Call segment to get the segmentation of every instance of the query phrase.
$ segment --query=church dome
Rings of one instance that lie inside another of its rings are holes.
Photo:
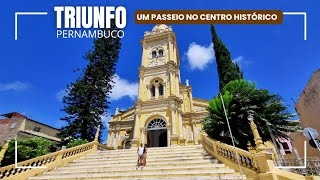
[[[164,24],[157,24],[152,30],[152,32],[166,31],[170,29],[171,29],[171,27]]]
[[[172,32],[172,27],[170,26],[164,25],[166,24],[156,24],[158,25],[154,26],[151,32],[149,31],[145,31],[144,33],[144,37],[151,35],[152,35],[164,32]]]

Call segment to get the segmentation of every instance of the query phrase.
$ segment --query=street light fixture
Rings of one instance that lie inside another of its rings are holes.
[[[250,114],[247,118],[249,122],[253,121],[253,116],[251,115]]]

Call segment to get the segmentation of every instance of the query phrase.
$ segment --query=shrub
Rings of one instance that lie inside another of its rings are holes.
[[[50,141],[42,138],[36,137],[26,140],[18,140],[17,143],[17,158],[18,162],[24,161],[30,159],[50,153],[53,147],[53,143]],[[2,166],[10,165],[15,163],[15,142],[16,141],[12,140],[9,142],[9,146],[8,149],[5,154],[4,158],[1,163]]]
[[[74,147],[79,145],[88,143],[88,141],[86,140],[80,139],[76,139],[71,141],[67,144],[67,148],[69,148]]]

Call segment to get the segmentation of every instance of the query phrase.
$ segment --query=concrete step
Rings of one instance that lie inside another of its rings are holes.
[[[167,178],[152,178],[152,180],[184,180],[231,180],[229,179],[236,180],[244,180],[247,178],[244,176],[235,176],[237,177],[229,176],[197,176],[195,177],[179,177],[171,178],[165,177]],[[120,178],[116,180],[122,179],[120,180],[150,180],[150,178],[132,178],[128,179],[124,178]]]
[[[147,148],[148,152],[165,152],[182,151],[203,150],[205,149],[199,147],[197,148],[165,148],[157,149]],[[100,150],[96,152],[98,153],[105,154],[109,154],[126,153],[137,152],[137,150],[135,147],[134,149],[126,150],[113,150],[102,151]]]
[[[153,151],[166,151],[179,150],[196,149],[203,149],[202,145],[190,145],[188,146],[178,146],[162,147],[148,147],[148,150]],[[135,151],[138,149],[136,148],[133,148],[129,149],[125,149],[109,150],[98,150],[101,152],[107,153],[112,151],[113,152],[125,151],[129,152],[131,151]]]
[[[151,180],[244,180],[247,178],[244,176],[239,176],[241,175],[236,176],[228,175],[221,175],[217,176],[195,176],[187,177],[189,176],[179,177],[168,177],[160,178],[162,177],[154,178],[146,178],[142,177],[136,178],[120,178],[122,177],[116,178],[81,178],[81,179],[99,180],[103,179],[114,180]],[[80,178],[49,178],[51,180],[79,180]],[[48,178],[38,178],[39,179],[48,180]],[[30,180],[34,179],[35,178],[31,177]]]
[[[151,172],[140,170],[135,171],[137,172],[133,172],[127,173],[128,172],[116,173],[92,173],[70,174],[66,174],[48,175],[44,175],[36,176],[28,179],[48,179],[55,178],[53,179],[66,178],[119,178],[137,178],[141,177],[145,178],[149,177],[150,178],[155,178],[162,177],[160,178],[169,177],[175,177],[206,176],[222,176],[239,177],[241,176],[237,174],[231,169],[215,169],[213,170],[192,170],[184,171],[186,170],[178,171],[180,170],[172,171],[167,171]]]
[[[29,179],[34,180],[40,179],[41,180],[47,179],[54,180],[65,180],[88,179],[93,180],[110,179],[147,180],[145,179],[188,180],[209,180],[246,179],[246,178],[223,164],[219,164],[218,160],[209,155],[200,144],[195,146],[176,146],[156,148],[148,148],[147,166],[142,171],[140,168],[136,171],[137,155],[137,149],[116,150],[96,151],[95,153],[89,154],[78,159],[61,167],[56,168],[50,171],[34,177],[30,177]]]
[[[147,154],[148,158],[155,158],[159,159],[160,158],[177,157],[197,156],[206,156],[210,154],[206,152],[192,152],[190,153],[184,153],[176,154],[172,153],[164,154]],[[97,155],[92,155],[92,154],[85,156],[84,156],[79,159],[84,159],[88,160],[95,159],[114,160],[125,159],[137,159],[137,155],[136,153],[134,154],[128,154],[121,156],[115,156]]]
[[[197,149],[203,149],[203,147],[201,146],[173,146],[169,147],[159,147],[155,148],[151,147],[152,148],[148,147],[148,150],[153,151],[165,151],[180,150]],[[121,151],[125,151],[129,152],[131,151],[135,151],[139,148],[134,147],[136,148],[127,149],[123,149],[111,150],[99,150],[99,151],[108,153],[109,152],[113,151],[116,152]]]
[[[193,160],[208,159],[212,159],[212,156],[208,155],[204,156],[182,156],[176,157],[172,156],[159,158],[151,157],[148,156],[147,158],[147,162],[153,163],[151,162],[173,161],[178,161]],[[84,163],[97,162],[108,162],[112,164],[125,163],[133,162],[137,162],[138,158],[137,156],[135,157],[131,157],[127,159],[116,159],[114,158],[110,159],[106,158],[102,158],[98,159],[99,158],[89,159],[84,159],[74,160],[73,163],[81,163],[86,162]]]
[[[218,161],[211,156],[208,156],[203,158],[195,157],[176,158],[172,159],[161,159],[155,160],[157,159],[151,160],[147,160],[148,165],[156,165],[162,163],[169,164],[174,163],[178,163],[183,164],[194,161],[205,161],[216,162]],[[137,160],[131,160],[107,161],[100,160],[90,161],[86,161],[76,160],[69,164],[72,165],[78,165],[76,166],[83,165],[97,165],[108,164],[112,166],[115,165],[135,165],[137,162]]]
[[[136,163],[131,163],[133,164],[116,164],[112,165],[108,164],[90,165],[82,164],[84,165],[79,165],[75,164],[74,166],[71,164],[66,164],[65,166],[57,168],[57,170],[66,169],[66,170],[83,169],[87,169],[106,168],[110,169],[115,168],[131,168],[136,167]],[[192,166],[204,165],[209,166],[218,166],[222,165],[225,166],[224,164],[220,164],[216,163],[219,161],[215,160],[208,161],[206,160],[199,160],[195,161],[190,161],[186,163],[179,163],[181,162],[171,163],[169,164],[164,162],[160,163],[149,164],[147,161],[147,167],[151,168],[152,167],[157,167],[159,168],[168,166],[171,167],[187,166],[185,165]]]
[[[34,180],[38,179],[47,180],[80,180],[78,179],[87,180],[99,180],[103,179],[114,180],[246,180],[246,176],[234,175],[217,175],[213,176],[207,175],[209,176],[188,176],[178,177],[180,176],[172,177],[163,177],[165,178],[159,177],[155,177],[149,178],[151,177],[143,178],[145,177],[133,178],[122,177],[114,178],[100,178],[102,177],[96,178],[91,178],[93,177],[87,178],[65,178],[61,177],[57,178],[50,178],[34,177],[30,177],[29,180]]]
[[[165,151],[147,151],[148,154],[152,154],[156,155],[161,154],[168,154],[170,153],[175,154],[188,153],[205,152],[205,150],[201,149],[191,149],[189,150],[181,150]],[[88,154],[88,156],[115,156],[133,154],[137,154],[137,151],[129,151],[131,152],[124,151],[112,152],[104,153],[103,151],[99,151],[96,153]]]
[[[125,173],[134,172],[132,173],[137,172],[136,167],[124,168],[98,168],[94,167],[96,168],[81,169],[77,168],[78,169],[71,169],[73,170],[61,168],[54,171],[46,172],[43,174],[72,174],[91,173],[112,173],[127,172]],[[147,166],[143,168],[144,173],[145,172],[155,172],[159,171],[163,172],[168,171],[175,171],[180,170],[178,171],[185,170],[185,171],[192,170],[205,170],[224,169],[230,169],[225,166],[226,165],[220,164],[214,164],[212,165],[200,165],[192,166],[188,165],[180,166],[172,166],[152,167]],[[139,170],[141,169],[140,167]]]

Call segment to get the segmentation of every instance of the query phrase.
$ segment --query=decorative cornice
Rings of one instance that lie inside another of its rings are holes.
[[[116,125],[120,125],[121,129],[123,125],[124,126],[132,126],[134,123],[134,119],[132,119],[128,121],[116,121],[108,122],[109,124],[109,129],[114,129]]]
[[[191,85],[187,86],[186,86],[181,83],[180,84],[180,91],[183,92],[192,92],[192,86]]]
[[[207,115],[207,112],[186,112],[181,116],[184,118],[201,118]]]
[[[147,75],[157,73],[166,72],[170,72],[179,73],[179,69],[180,69],[179,65],[178,65],[173,61],[171,60],[165,64],[149,67],[141,66],[140,68],[144,70],[144,74]]]
[[[145,34],[144,39],[140,41],[140,45],[141,43],[143,46],[144,41],[146,44],[150,43],[163,40],[170,41],[168,40],[175,41],[176,41],[175,33],[171,31],[167,31],[165,32],[159,32],[161,33],[157,32],[156,33],[150,32],[145,32]]]
[[[140,78],[143,77],[144,73],[145,75],[146,69],[144,66],[140,66],[140,69],[139,67],[138,73]]]
[[[155,116],[160,116],[166,119],[163,119],[167,121],[166,116],[166,112],[152,112],[148,114],[147,114],[144,119],[144,122],[150,118],[150,117]]]
[[[174,111],[177,109],[176,105],[171,103],[170,105],[170,109]]]

